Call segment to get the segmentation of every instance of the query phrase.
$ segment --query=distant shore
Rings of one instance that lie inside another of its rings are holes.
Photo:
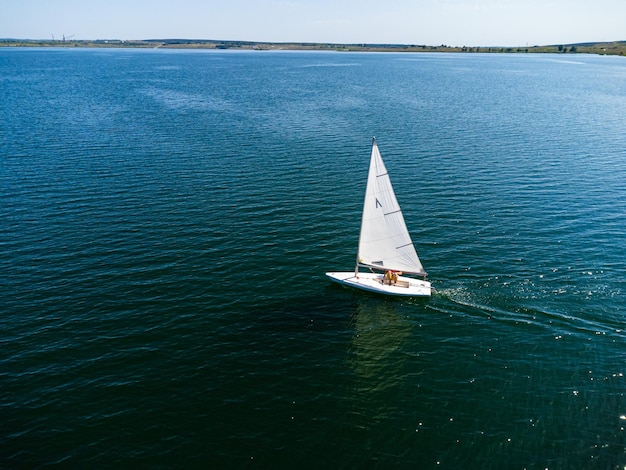
[[[445,52],[468,53],[544,53],[613,55],[626,56],[626,41],[547,45],[541,46],[519,46],[515,47],[495,46],[449,46],[444,44],[435,46],[428,45],[402,44],[343,44],[321,43],[282,43],[235,41],[205,40],[171,39],[131,40],[37,40],[15,39],[0,39],[0,47],[44,47],[109,48],[159,48],[182,49],[213,49],[236,50],[306,50],[329,51],[364,52]]]

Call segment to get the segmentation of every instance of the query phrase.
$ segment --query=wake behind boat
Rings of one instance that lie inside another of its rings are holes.
[[[371,156],[362,217],[356,266],[353,272],[327,272],[326,275],[333,281],[343,285],[369,291],[393,296],[426,297],[431,295],[431,284],[426,279],[427,274],[424,270],[407,229],[402,212],[398,203],[375,139],[373,139]],[[359,268],[368,268],[370,272],[360,272]],[[420,276],[421,280],[410,276]]]

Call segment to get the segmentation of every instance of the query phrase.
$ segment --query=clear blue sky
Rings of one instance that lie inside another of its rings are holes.
[[[382,43],[472,46],[517,46],[574,43],[578,42],[626,40],[626,0],[294,0],[0,0],[0,38],[47,39],[73,35],[77,39],[127,39],[175,38],[237,40],[281,42]]]

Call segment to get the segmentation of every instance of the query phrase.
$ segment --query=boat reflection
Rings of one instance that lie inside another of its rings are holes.
[[[368,403],[368,410],[362,410],[370,414],[371,418],[381,418],[389,412],[393,402],[388,399],[399,391],[406,377],[405,363],[410,356],[405,347],[407,340],[411,337],[413,325],[410,320],[400,314],[398,310],[401,304],[393,301],[380,301],[369,297],[358,299],[353,319],[354,325],[354,333],[349,361],[354,374],[353,392],[359,395],[359,403]]]

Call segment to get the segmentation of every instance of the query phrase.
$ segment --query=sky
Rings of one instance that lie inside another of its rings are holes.
[[[176,38],[255,41],[260,42],[299,42],[483,46],[526,46],[626,40],[626,0],[304,0],[0,0],[0,38],[33,39],[60,39],[64,36],[82,40],[111,39],[131,40]]]

